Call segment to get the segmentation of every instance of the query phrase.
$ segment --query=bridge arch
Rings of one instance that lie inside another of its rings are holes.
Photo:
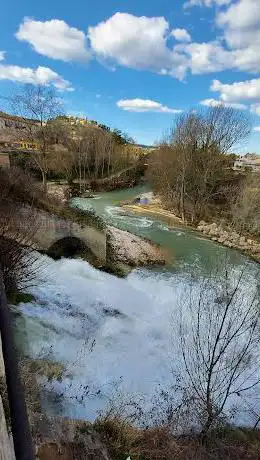
[[[74,236],[65,236],[65,237],[58,239],[52,243],[46,252],[51,257],[56,260],[60,259],[61,257],[70,258],[80,257],[81,258],[90,261],[95,265],[96,257],[93,252],[86,243],[84,240]]]

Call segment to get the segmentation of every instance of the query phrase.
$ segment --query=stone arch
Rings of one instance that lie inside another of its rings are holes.
[[[71,236],[66,236],[55,241],[51,245],[47,251],[47,255],[56,260],[60,259],[61,257],[70,258],[80,257],[83,259],[87,260],[94,265],[96,264],[96,257],[92,251],[88,246],[85,241],[77,237]]]

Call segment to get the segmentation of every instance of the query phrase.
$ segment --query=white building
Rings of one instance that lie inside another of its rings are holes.
[[[241,156],[236,160],[235,160],[233,169],[236,170],[241,170],[250,169],[255,172],[260,172],[260,156],[255,154],[246,154],[245,156]]]

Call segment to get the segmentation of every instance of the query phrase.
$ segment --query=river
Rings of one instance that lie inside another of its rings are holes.
[[[165,223],[150,217],[139,216],[124,213],[118,204],[120,200],[129,199],[146,190],[144,187],[98,194],[94,198],[86,199],[74,198],[72,204],[83,209],[92,208],[109,223],[121,229],[149,238],[167,248],[173,256],[171,263],[164,267],[142,268],[134,270],[124,280],[97,270],[83,260],[62,259],[56,262],[45,256],[39,256],[40,268],[35,285],[29,290],[36,297],[34,302],[18,305],[23,314],[16,317],[16,333],[18,344],[32,357],[46,356],[65,364],[66,375],[62,382],[45,383],[42,395],[42,406],[48,413],[93,420],[99,411],[107,407],[111,400],[141,400],[150,408],[154,396],[159,390],[170,386],[181,372],[181,358],[178,350],[179,330],[179,312],[183,296],[187,295],[191,284],[208,277],[216,267],[223,267],[223,261],[228,259],[228,266],[234,277],[245,267],[247,275],[244,284],[244,293],[255,285],[259,272],[259,266],[236,251],[230,250],[203,238],[197,233],[181,228],[170,229]],[[251,399],[244,404],[237,418],[238,422],[251,423],[245,416],[247,404],[253,404]]]

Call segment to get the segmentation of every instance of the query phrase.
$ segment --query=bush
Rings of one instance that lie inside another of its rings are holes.
[[[223,460],[256,460],[260,458],[260,434],[259,430],[232,428],[227,427],[219,431],[213,431],[205,444],[197,434],[189,434],[178,436],[174,436],[167,426],[160,426],[153,428],[139,429],[132,426],[119,419],[114,419],[99,419],[94,423],[94,427],[103,437],[113,460],[125,460],[129,455],[132,460]]]

